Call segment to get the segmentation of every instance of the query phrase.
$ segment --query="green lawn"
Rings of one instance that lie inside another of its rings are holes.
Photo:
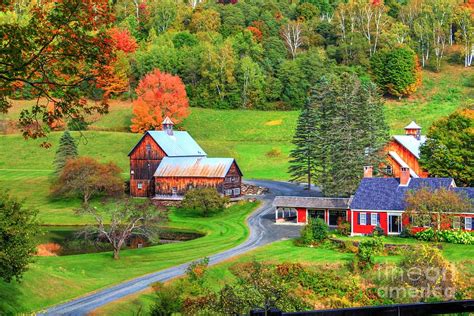
[[[21,313],[37,311],[47,307],[123,281],[216,253],[235,246],[243,242],[248,237],[248,229],[244,222],[249,213],[256,208],[257,203],[237,204],[228,209],[222,214],[209,218],[197,218],[175,212],[171,213],[169,226],[173,228],[190,229],[206,234],[204,237],[187,242],[168,244],[140,249],[128,250],[121,252],[121,259],[117,261],[112,260],[111,253],[100,253],[54,257],[38,257],[25,274],[22,283],[13,282],[9,284],[0,281],[0,310],[7,308],[10,312]]]

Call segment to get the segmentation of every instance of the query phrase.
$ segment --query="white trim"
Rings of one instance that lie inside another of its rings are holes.
[[[359,215],[359,224],[362,225],[366,226],[367,224],[367,213],[363,212],[362,211]],[[364,219],[364,223],[362,222],[362,218]]]
[[[465,230],[472,230],[472,227],[473,217],[466,217],[464,218],[465,224]],[[468,222],[465,220],[469,219],[469,229],[468,226]]]

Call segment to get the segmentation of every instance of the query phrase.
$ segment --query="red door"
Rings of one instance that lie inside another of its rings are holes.
[[[300,223],[306,223],[307,215],[307,211],[308,210],[299,208],[298,210],[297,208],[297,222]]]

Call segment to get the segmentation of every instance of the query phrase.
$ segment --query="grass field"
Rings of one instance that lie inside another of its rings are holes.
[[[208,283],[218,288],[222,287],[233,278],[229,271],[229,267],[236,262],[247,262],[253,260],[264,262],[271,262],[275,263],[288,262],[316,265],[321,264],[348,264],[354,255],[350,253],[343,253],[336,250],[319,247],[315,248],[299,247],[295,246],[291,240],[286,240],[265,246],[243,255],[210,268],[208,273],[209,279]],[[155,297],[153,291],[150,289],[139,294],[128,297],[121,300],[98,309],[93,313],[96,315],[131,315],[136,314],[139,310],[147,312],[153,304]],[[474,275],[473,259],[474,257],[474,246],[459,245],[451,244],[443,244],[443,253],[446,258],[452,262],[462,265],[465,272]],[[386,237],[384,242],[394,244],[408,244],[419,243],[415,240],[396,237]],[[394,263],[400,260],[401,256],[378,256],[375,260],[379,263]],[[371,237],[362,237],[360,238],[351,238],[351,240],[357,240]]]
[[[12,313],[32,312],[129,279],[216,253],[240,244],[248,237],[248,230],[243,221],[257,205],[256,203],[237,204],[229,208],[223,213],[210,218],[198,218],[174,212],[170,215],[169,228],[190,229],[206,234],[205,236],[188,242],[168,244],[138,249],[121,251],[121,260],[114,261],[110,252],[54,257],[38,257],[25,274],[22,283],[13,282],[9,284],[0,281],[0,311],[6,310]]]
[[[243,241],[248,233],[242,221],[255,205],[247,204],[221,216],[204,220],[183,217],[173,214],[170,225],[176,228],[192,228],[208,233],[205,237],[179,244],[166,245],[123,252],[123,259],[117,262],[112,261],[109,254],[89,254],[59,257],[38,258],[25,275],[23,284],[0,284],[0,309],[6,305],[13,312],[29,312],[141,275],[226,249]],[[246,178],[288,180],[288,155],[292,147],[291,142],[298,115],[297,111],[282,112],[270,111],[214,110],[193,108],[190,115],[179,127],[190,132],[210,156],[228,156],[236,158]],[[46,224],[74,225],[90,222],[88,218],[75,216],[72,209],[79,205],[79,200],[70,199],[55,200],[49,197],[49,189],[52,172],[52,163],[61,132],[52,132],[47,139],[53,146],[49,150],[38,147],[43,140],[33,140],[25,141],[19,133],[0,136],[0,189],[9,189],[12,194],[26,199],[27,205],[37,207],[40,211],[40,219]],[[461,67],[447,66],[440,74],[424,71],[423,85],[416,94],[408,99],[398,100],[387,100],[385,111],[391,134],[402,133],[405,125],[415,119],[426,131],[435,119],[448,115],[458,108],[474,102],[474,89],[463,86],[467,74],[472,71]],[[93,117],[89,131],[73,134],[79,141],[79,155],[91,156],[103,161],[112,161],[121,166],[125,179],[128,175],[128,152],[139,139],[141,135],[129,133],[131,114],[131,103],[122,101],[112,103],[110,114],[100,117]],[[283,261],[292,258],[296,260],[345,262],[350,255],[323,249],[294,248],[289,242],[281,242],[261,249],[249,255]],[[32,101],[15,101],[14,107],[6,114],[0,114],[0,120],[16,120],[24,107],[31,105]],[[449,247],[444,252],[453,259],[461,259],[467,254],[473,256],[472,252]],[[277,155],[267,155],[271,150]]]

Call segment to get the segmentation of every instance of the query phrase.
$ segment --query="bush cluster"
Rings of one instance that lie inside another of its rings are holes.
[[[435,241],[451,243],[458,244],[463,244],[470,245],[474,244],[474,234],[470,232],[459,230],[461,229],[453,230],[444,230],[434,231],[431,227],[415,234],[415,238],[420,240],[427,241]]]
[[[305,245],[309,245],[315,243],[320,243],[327,239],[329,232],[329,228],[327,224],[322,219],[318,218],[314,220],[313,219],[309,219],[308,223],[301,232],[300,238],[300,242]]]
[[[381,237],[374,237],[360,242],[358,248],[356,255],[353,260],[353,266],[354,270],[370,268],[374,265],[375,261],[375,256],[381,254],[383,251],[384,246]]]

